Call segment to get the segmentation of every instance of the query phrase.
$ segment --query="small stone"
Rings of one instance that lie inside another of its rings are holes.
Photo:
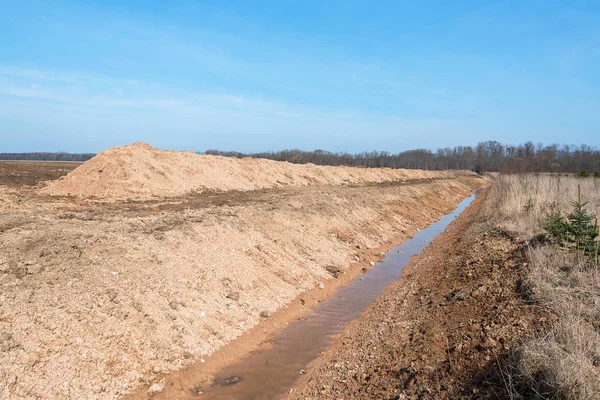
[[[271,316],[271,313],[269,311],[265,310],[263,310],[262,312],[261,310],[260,316],[263,318],[267,318]]]
[[[497,342],[495,340],[488,336],[480,345],[481,348],[488,349],[493,348],[497,346]]]
[[[306,370],[302,369],[301,371],[300,369],[300,374],[302,374],[302,375],[307,373]]]
[[[369,266],[374,266],[375,264],[376,263],[372,261],[368,263],[371,265]]]
[[[112,289],[108,289],[106,292],[106,294],[109,299],[109,301],[113,302],[117,302],[116,299],[118,294],[116,290]]]
[[[399,254],[403,254],[403,251],[402,250],[398,250],[397,253]]]
[[[0,352],[7,352],[13,349],[20,347],[20,345],[15,341],[10,333],[6,332],[0,332]]]
[[[238,292],[231,292],[226,295],[227,298],[236,301],[238,301],[240,297],[240,293]]]
[[[153,386],[152,384],[148,390],[148,393],[152,395],[155,394],[159,393],[163,391],[165,387],[164,383],[154,383]]]
[[[177,304],[178,305],[176,301],[175,300],[171,300],[170,302],[169,300],[169,307],[174,310],[178,309],[177,308]]]
[[[42,265],[38,264],[32,264],[34,265],[29,265],[26,267],[27,273],[27,274],[32,275],[38,274],[42,272],[44,269],[44,267]]]
[[[338,278],[341,272],[340,268],[332,265],[330,265],[325,267],[326,270],[333,275],[334,278]]]
[[[11,268],[11,272],[19,279],[20,279],[24,278],[27,274],[27,268],[23,266],[14,266]]]
[[[325,286],[323,282],[319,282],[318,286],[320,290],[321,289],[324,289],[325,287]]]

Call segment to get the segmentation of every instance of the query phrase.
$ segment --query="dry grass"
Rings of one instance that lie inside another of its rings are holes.
[[[551,328],[544,336],[522,343],[515,353],[514,362],[510,369],[512,375],[510,392],[512,398],[569,399],[600,399],[600,281],[597,267],[580,255],[567,252],[557,246],[546,245],[529,248],[530,265],[527,272],[527,286],[532,288],[532,297],[538,304],[549,309],[557,317]],[[596,213],[600,210],[600,180],[550,175],[511,175],[498,177],[490,195],[484,214],[491,222],[525,238],[530,238],[543,231],[543,222],[551,210],[570,211],[570,203],[577,199],[577,185],[581,187],[582,198],[589,202],[588,211]]]
[[[571,202],[577,200],[577,189],[580,185],[582,198],[589,202],[588,210],[600,215],[600,179],[590,178],[578,178],[572,175],[566,176],[543,174],[523,174],[521,175],[500,175],[492,189],[484,213],[492,222],[520,235],[531,235],[542,231],[543,222],[550,211],[556,211],[567,212],[571,210]]]

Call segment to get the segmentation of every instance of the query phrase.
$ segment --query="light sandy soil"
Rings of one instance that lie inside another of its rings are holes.
[[[302,293],[334,278],[325,267],[334,266],[345,272],[353,262],[368,265],[367,251],[399,235],[408,235],[435,220],[484,183],[481,179],[469,174],[411,171],[413,181],[308,186],[190,194],[146,201],[99,202],[88,197],[57,197],[43,194],[37,189],[0,182],[0,399],[75,398],[114,399],[140,386],[161,382],[165,374],[185,367],[212,353],[261,322],[261,311],[275,312]]]
[[[73,195],[87,197],[94,197],[106,200],[143,199],[161,198],[181,195],[191,192],[204,192],[238,190],[242,191],[291,186],[331,185],[375,183],[420,179],[450,177],[451,173],[436,171],[421,171],[401,169],[317,166],[312,164],[300,165],[263,159],[246,158],[240,159],[200,154],[184,151],[158,150],[147,144],[137,143],[132,145],[112,148],[100,153],[82,166],[56,182],[51,182],[42,192],[52,195]]]

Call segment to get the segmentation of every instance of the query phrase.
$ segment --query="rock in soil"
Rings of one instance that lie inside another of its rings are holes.
[[[341,269],[338,267],[331,265],[329,265],[324,268],[330,273],[331,273],[334,278],[338,278],[341,273]]]
[[[240,297],[240,293],[238,292],[229,292],[226,297],[229,299],[236,301],[238,301]]]

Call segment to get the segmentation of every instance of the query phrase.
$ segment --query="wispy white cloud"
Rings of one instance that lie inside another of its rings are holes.
[[[48,71],[6,66],[2,66],[0,73],[4,78],[0,83],[0,95],[29,99],[33,101],[49,101],[71,105],[75,109],[83,107],[95,107],[162,111],[189,115],[209,112],[221,114],[254,116],[264,118],[278,118],[301,115],[297,112],[292,111],[290,106],[274,101],[259,99],[251,99],[244,95],[188,92],[183,94],[171,88],[166,88],[165,93],[157,92],[154,87],[148,91],[138,80],[126,81],[129,87],[135,86],[135,92],[124,91],[121,86],[122,81],[101,77],[90,79],[84,75],[68,75],[69,78]],[[98,79],[107,84],[97,86]],[[81,85],[74,86],[74,81]]]
[[[58,82],[72,84],[78,84],[84,82],[94,82],[98,83],[102,82],[106,82],[110,79],[95,74],[69,73],[51,71],[11,65],[0,64],[0,76],[40,81]]]
[[[53,91],[45,90],[39,85],[33,85],[29,87],[17,86],[12,86],[0,85],[0,94],[3,95],[10,96],[33,99],[42,100],[49,100],[59,102],[69,102],[73,100],[68,97],[64,96]]]
[[[138,140],[141,134],[156,145],[169,147],[169,139],[181,134],[189,144],[196,132],[212,133],[209,140],[205,135],[200,148],[214,147],[256,150],[282,147],[279,140],[285,137],[286,147],[307,147],[306,143],[317,142],[324,137],[335,138],[338,147],[330,150],[358,150],[370,142],[369,147],[387,148],[397,140],[399,132],[405,135],[399,146],[408,146],[413,139],[450,130],[468,130],[465,122],[457,118],[405,118],[368,113],[359,110],[291,104],[277,99],[249,95],[245,93],[222,93],[210,91],[187,90],[138,82],[127,84],[127,80],[102,77],[103,83],[86,79],[86,75],[68,74],[74,79],[46,79],[56,75],[44,70],[13,67],[3,69],[12,73],[0,76],[0,103],[5,112],[20,121],[17,126],[29,126],[32,115],[48,124],[36,125],[35,130],[51,128],[59,132],[85,132],[98,137],[98,143],[102,142],[103,132],[112,131],[114,136]],[[372,132],[377,132],[378,141],[374,141]],[[25,73],[21,71],[36,71],[36,73]]]

